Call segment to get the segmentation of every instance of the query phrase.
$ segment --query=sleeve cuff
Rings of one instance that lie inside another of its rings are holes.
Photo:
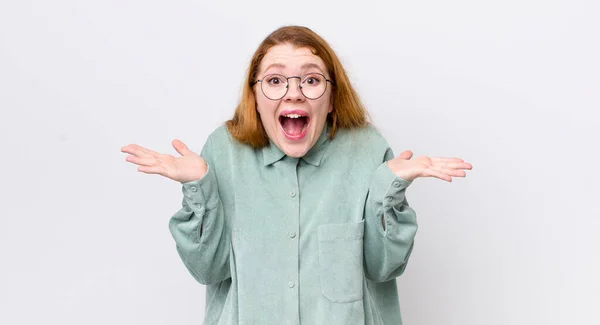
[[[216,176],[210,165],[209,164],[206,174],[201,179],[182,183],[182,191],[185,199],[189,204],[194,206],[197,208],[205,208],[206,210],[210,210],[216,208],[218,204],[218,198],[219,200]]]
[[[371,187],[371,192],[375,200],[382,200],[384,206],[395,206],[403,203],[405,196],[405,190],[412,182],[397,176],[392,172],[387,163],[384,163],[378,167],[373,176]]]

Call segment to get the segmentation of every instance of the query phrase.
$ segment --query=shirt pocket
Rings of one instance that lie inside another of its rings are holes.
[[[322,294],[332,302],[344,303],[363,299],[363,280],[364,276],[363,263],[363,252],[364,220],[358,222],[338,224],[326,224],[318,226],[318,249],[320,269],[320,278]]]

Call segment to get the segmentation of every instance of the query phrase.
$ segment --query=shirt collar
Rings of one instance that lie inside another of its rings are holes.
[[[330,126],[326,124],[323,129],[317,141],[313,146],[302,158],[306,163],[316,166],[319,166],[326,149],[328,141],[328,137],[330,130]],[[272,164],[282,159],[286,155],[269,139],[269,144],[262,149],[263,155],[264,166]]]

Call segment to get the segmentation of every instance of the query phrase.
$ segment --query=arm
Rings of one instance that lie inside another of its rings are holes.
[[[183,200],[181,209],[172,216],[169,222],[169,229],[176,243],[177,252],[190,273],[199,283],[207,285],[221,282],[231,276],[229,264],[230,236],[226,229],[224,212],[217,185],[217,181],[211,149],[211,139],[209,138],[201,153],[208,166],[207,172],[201,179],[182,183]]]
[[[396,176],[391,170],[386,162],[394,157],[392,150],[388,147],[385,152],[383,162],[373,174],[365,206],[364,217],[365,221],[364,250],[365,274],[367,278],[377,282],[384,282],[400,276],[404,271],[413,248],[414,240],[417,230],[416,213],[409,205],[405,196],[406,189],[412,182]]]

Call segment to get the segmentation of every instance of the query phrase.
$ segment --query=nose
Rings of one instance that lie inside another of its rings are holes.
[[[288,83],[287,87],[288,87],[286,95],[284,96],[284,100],[288,102],[301,102],[305,100],[306,98],[301,91],[300,87],[300,81],[301,81],[300,77],[289,77],[288,79]]]

